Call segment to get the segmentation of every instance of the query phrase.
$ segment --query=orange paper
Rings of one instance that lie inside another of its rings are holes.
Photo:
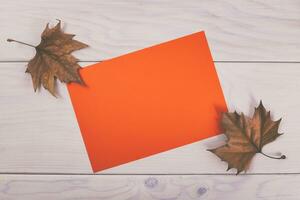
[[[221,112],[227,111],[226,105],[212,59],[204,33],[200,32],[108,60],[81,69],[80,73],[87,87],[76,84],[69,84],[68,88],[90,161],[94,172],[112,167],[142,158],[210,137],[220,133],[218,121]]]

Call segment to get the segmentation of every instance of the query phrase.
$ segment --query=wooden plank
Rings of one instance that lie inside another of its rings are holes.
[[[44,90],[35,94],[32,88],[30,76],[24,73],[24,63],[0,63],[0,75],[1,79],[0,90],[0,172],[57,173],[91,173],[89,162],[72,107],[65,86],[60,84],[59,89],[61,97],[55,99]],[[247,114],[253,113],[253,107],[262,99],[267,109],[273,110],[272,114],[275,119],[284,117],[279,131],[286,133],[273,143],[268,145],[264,149],[265,153],[273,155],[283,152],[289,158],[285,160],[275,160],[266,158],[260,154],[255,157],[249,173],[294,173],[299,172],[300,161],[298,149],[300,141],[299,134],[300,130],[298,116],[300,105],[299,81],[300,73],[299,63],[290,64],[244,63],[217,63],[216,67],[228,106],[231,111],[236,109]],[[212,138],[146,158],[104,171],[101,173],[151,173],[161,174],[166,173],[225,173],[226,165],[205,149],[216,147],[224,141],[223,135]]]
[[[242,198],[246,200],[260,199],[269,200],[280,199],[291,200],[295,200],[299,199],[300,191],[300,175],[288,175],[284,176],[280,175],[236,176],[176,176],[94,176],[59,176],[27,175],[23,176],[15,175],[1,175],[0,180],[0,198],[10,200],[37,200],[44,199],[67,200],[87,199],[92,200],[96,199],[117,200],[129,199],[134,200],[157,200],[170,199],[175,200],[214,199],[220,199],[229,200]]]
[[[81,60],[98,60],[110,58],[139,49],[205,29],[214,59],[225,61],[240,60],[259,61],[300,61],[300,42],[299,38],[300,32],[300,2],[296,0],[257,0],[240,0],[236,1],[226,0],[221,1],[201,0],[191,0],[187,1],[175,0],[156,1],[136,0],[125,1],[93,0],[87,2],[83,0],[55,0],[47,1],[31,0],[25,1],[12,0],[1,3],[0,21],[1,25],[0,34],[2,39],[11,38],[38,45],[41,32],[47,22],[56,23],[55,19],[59,18],[65,22],[64,27],[67,32],[76,33],[78,39],[89,44],[92,48],[76,53]],[[34,49],[16,44],[11,44],[3,41],[0,47],[0,61],[29,60],[34,54]]]

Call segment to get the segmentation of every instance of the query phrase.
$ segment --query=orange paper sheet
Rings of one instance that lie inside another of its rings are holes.
[[[69,92],[92,167],[95,172],[139,159],[213,136],[220,133],[218,121],[221,112],[227,111],[226,105],[205,36],[204,31],[194,34],[111,59],[81,69],[80,73],[87,87],[72,83],[68,85]]]

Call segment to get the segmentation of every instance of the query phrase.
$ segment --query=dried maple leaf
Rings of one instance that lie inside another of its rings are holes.
[[[61,23],[60,19],[56,26],[50,29],[48,23],[45,29],[41,35],[41,41],[39,45],[35,47],[35,46],[22,42],[11,39],[6,40],[12,42],[16,42],[30,46],[35,48],[36,54],[33,59],[30,60],[27,67],[26,72],[31,74],[34,90],[35,91],[41,87],[42,84],[45,89],[47,89],[52,95],[56,96],[56,92],[55,85],[57,77],[61,82],[67,83],[74,82],[81,84],[84,84],[78,72],[80,66],[77,62],[79,61],[75,57],[70,54],[74,51],[81,49],[89,46],[72,38],[76,35],[64,33],[61,29]]]
[[[286,158],[285,154],[280,157],[274,157],[264,154],[262,151],[263,146],[273,141],[282,134],[278,134],[278,130],[281,119],[277,121],[272,121],[270,115],[270,111],[267,112],[261,101],[259,105],[255,110],[254,114],[252,118],[247,117],[242,112],[240,115],[236,112],[230,113],[224,113],[221,120],[221,125],[228,139],[227,144],[224,145],[215,149],[211,149],[209,150],[218,156],[222,161],[226,161],[228,163],[228,167],[227,171],[232,168],[237,168],[237,175],[242,171],[247,171],[248,168],[252,159],[256,153],[259,153],[270,158],[277,159],[284,159]]]

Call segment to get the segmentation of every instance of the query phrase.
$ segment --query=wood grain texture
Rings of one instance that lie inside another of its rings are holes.
[[[186,1],[174,0],[154,1],[142,0],[116,1],[106,0],[92,0],[88,1],[80,0],[53,0],[49,1],[31,0],[24,1],[12,0],[0,0],[0,35],[1,39],[0,52],[0,61],[29,60],[34,54],[34,49],[19,45],[5,42],[5,38],[12,38],[38,45],[40,34],[47,22],[56,23],[55,19],[60,19],[64,21],[64,29],[68,32],[77,34],[78,39],[90,45],[90,49],[76,53],[81,60],[100,60],[113,57],[201,30],[205,30],[214,59],[225,61],[237,61],[241,60],[250,61],[300,61],[300,0],[238,0],[234,1],[228,0],[190,0]]]
[[[43,90],[39,93],[34,93],[31,84],[30,76],[24,73],[24,63],[1,63],[0,68],[1,83],[0,88],[0,155],[1,159],[0,166],[0,172],[55,173],[91,173],[89,162],[67,91],[64,85],[59,85],[60,97],[56,99]],[[266,108],[273,111],[272,116],[276,119],[283,118],[280,130],[284,135],[274,142],[265,146],[263,150],[268,154],[275,155],[281,152],[287,155],[287,160],[273,160],[260,155],[256,155],[248,173],[299,173],[300,160],[299,155],[300,131],[298,115],[300,107],[300,94],[297,90],[300,86],[300,63],[291,64],[241,63],[218,63],[216,67],[227,103],[230,110],[242,111],[246,114],[253,114],[253,108],[262,99]],[[200,173],[224,173],[227,165],[205,149],[216,147],[224,141],[224,137],[220,135],[209,139],[178,148],[153,156],[107,170],[100,173],[153,174],[172,174],[177,173],[181,174]]]
[[[258,176],[176,176],[81,176],[48,176],[36,175],[32,176],[28,175],[24,176],[14,175],[0,175],[0,199],[11,200],[37,200],[44,199],[67,200],[128,200],[164,200],[168,199],[177,200],[210,200],[219,199],[228,200],[237,199],[252,200],[256,199],[261,200],[272,200],[276,199],[293,200],[298,200],[300,193],[299,189],[300,185],[300,175],[293,175],[281,176],[277,175],[271,176],[266,175]]]

